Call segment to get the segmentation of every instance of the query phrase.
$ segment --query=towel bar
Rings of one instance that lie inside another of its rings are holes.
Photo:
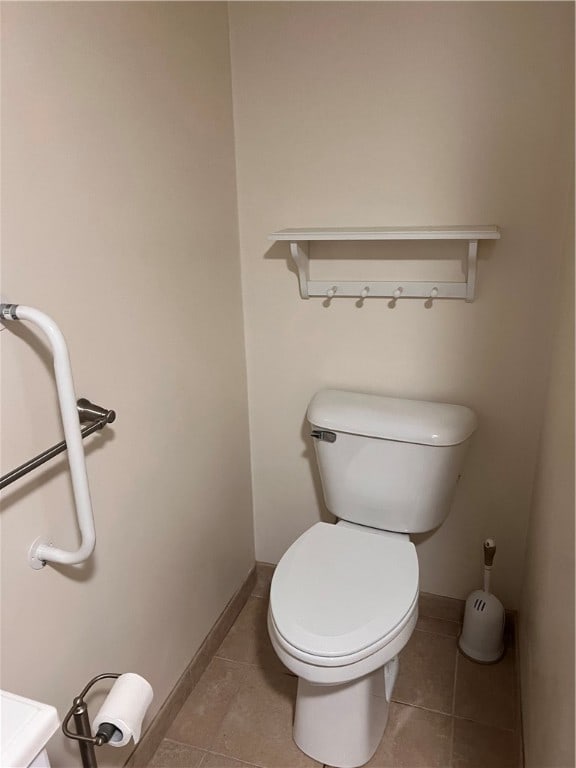
[[[81,435],[83,439],[115,420],[117,414],[112,410],[107,410],[93,404],[85,398],[80,398],[77,402],[77,406],[80,422],[89,422],[89,424],[81,429]],[[0,477],[0,490],[1,490],[66,450],[68,444],[63,440]]]

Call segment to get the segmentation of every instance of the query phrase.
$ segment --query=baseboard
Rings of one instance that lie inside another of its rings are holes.
[[[163,704],[125,764],[125,768],[135,768],[148,765],[174,719],[213,657],[253,590],[256,580],[256,567],[254,567],[243,584],[229,602],[212,628],[190,663]]]
[[[266,598],[269,596],[271,582],[276,565],[257,561],[256,564],[256,581],[253,594],[255,596]]]

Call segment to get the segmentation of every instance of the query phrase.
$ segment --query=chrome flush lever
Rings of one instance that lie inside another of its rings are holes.
[[[336,433],[331,431],[314,429],[311,433],[311,436],[316,439],[333,443],[336,441]]]

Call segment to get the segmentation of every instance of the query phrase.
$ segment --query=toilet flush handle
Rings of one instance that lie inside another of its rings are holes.
[[[336,441],[336,433],[331,431],[325,430],[315,429],[311,431],[311,436],[316,439],[333,443]]]

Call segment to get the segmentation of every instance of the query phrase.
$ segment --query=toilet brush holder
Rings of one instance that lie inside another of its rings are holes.
[[[494,663],[500,660],[504,652],[504,630],[505,612],[502,603],[490,591],[490,578],[496,547],[495,542],[491,539],[487,539],[484,543],[484,589],[473,591],[466,600],[463,628],[458,641],[459,648],[465,656],[479,663]]]

